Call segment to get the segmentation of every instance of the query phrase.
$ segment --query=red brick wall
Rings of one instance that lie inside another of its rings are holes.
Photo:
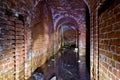
[[[101,1],[101,4],[98,0],[98,7],[95,7],[91,8],[91,11],[93,11],[89,14],[91,15],[90,19],[91,27],[90,33],[91,31],[91,79],[94,80],[98,80],[96,79],[103,80],[116,80],[120,79],[120,68],[118,67],[120,64],[120,57],[119,53],[120,53],[119,43],[120,35],[119,37],[120,25],[119,27],[120,18],[119,13],[120,15],[120,9],[119,4],[120,6],[120,1],[118,0],[117,0],[110,4],[106,4]],[[101,10],[98,11],[98,9],[100,9],[105,5],[109,5],[109,7],[105,8],[103,11]],[[100,8],[99,5],[99,3],[100,4]]]
[[[11,80],[14,78],[14,70],[15,70],[14,66],[15,62],[14,63],[15,48],[15,37],[16,39],[15,33],[15,29],[14,22],[13,22],[9,19],[10,20],[6,20],[2,18],[0,18],[0,79],[4,79],[9,78]],[[4,14],[3,16],[5,16]],[[10,74],[12,75],[9,75]]]
[[[0,65],[1,69],[0,74],[0,79],[3,80],[1,79],[13,80],[13,79],[17,80],[21,80],[25,78],[25,54],[26,48],[25,43],[26,45],[25,34],[25,24],[20,20],[16,18],[11,16],[11,17],[7,16],[9,15],[2,15],[0,19],[0,36],[1,34],[0,39],[0,56],[1,54],[0,62],[1,64]],[[4,17],[6,16],[6,18]]]
[[[100,14],[99,19],[99,59],[100,57],[99,62],[99,75],[101,80],[103,80],[103,78],[107,79],[108,80],[113,79],[111,80],[115,80],[120,79],[120,54],[119,56],[120,50],[120,46],[119,48],[120,44],[120,1],[118,0],[115,1],[115,2],[111,4],[109,8],[108,8],[103,12]]]
[[[25,29],[24,25],[22,21],[17,19],[17,18],[12,17],[8,17],[6,14],[6,19],[2,19],[5,18],[5,15],[2,15],[0,19],[0,36],[1,34],[0,39],[0,56],[1,54],[0,63],[1,63],[0,66],[1,67],[0,76],[1,79],[6,79],[13,80],[15,78],[17,80],[23,79],[24,77],[24,65],[25,57],[24,59],[25,51],[25,39],[24,34]]]
[[[31,75],[31,74],[34,70],[45,62],[49,57],[53,55],[53,51],[55,51],[54,46],[54,34],[58,39],[58,34],[55,35],[52,24],[52,18],[50,10],[45,2],[40,2],[36,9],[36,4],[34,4],[38,1],[32,0],[26,0],[25,2],[20,0],[14,1],[16,0],[0,0],[0,80],[21,80],[28,79]],[[91,40],[90,44],[90,48],[91,54],[90,53],[91,61],[91,80],[108,80],[113,79],[111,80],[116,80],[120,79],[120,48],[120,34],[119,36],[120,30],[120,0],[115,0],[114,3],[110,4],[108,8],[101,12],[100,13],[98,9],[99,9],[105,5],[107,5],[103,2],[107,0],[83,0],[88,3],[88,7],[90,11],[90,40]],[[78,12],[74,13],[69,13],[72,18],[78,23],[79,23],[79,30],[84,32],[81,33],[80,39],[84,41],[85,39],[86,38],[81,36],[85,36],[86,32],[85,23],[84,24],[85,19],[81,18],[80,20],[76,18],[79,18],[77,14],[76,13],[81,14],[81,12],[83,11]],[[20,19],[19,19],[14,16],[16,12],[20,14],[23,16],[24,22]],[[58,15],[57,15],[55,16],[54,17],[54,22],[58,21],[58,23],[60,19]],[[83,8],[85,8],[84,9],[80,9],[84,11],[86,10],[84,5],[78,8]],[[67,13],[65,14],[60,14],[64,16],[61,17],[68,17]],[[78,4],[76,4],[76,7],[78,7]],[[57,6],[52,5],[55,7]],[[83,15],[85,12],[82,13]],[[75,11],[70,11],[73,12]]]
[[[35,8],[35,12],[34,16],[35,16],[32,21],[32,28],[31,26],[32,33],[32,40],[33,38],[32,47],[32,54],[33,52],[32,59],[32,71],[33,71],[38,67],[39,67],[45,63],[48,58],[49,60],[49,57],[53,55],[53,50],[54,48],[53,45],[54,47],[53,42],[53,32],[52,19],[50,10],[44,1],[40,3],[39,3],[36,9]]]
[[[24,6],[26,5],[22,2],[18,0],[19,4],[15,1],[11,1],[11,2],[5,0],[0,3],[0,69],[0,80],[23,80],[28,79],[31,75],[32,72],[34,72],[34,70],[45,62],[49,57],[53,55],[53,34],[52,21],[51,14],[50,10],[45,2],[39,2],[43,5],[39,5],[41,6],[35,9],[30,7],[34,5],[34,4],[28,1],[31,4]],[[16,13],[21,14],[18,16],[23,16],[20,18],[15,17],[15,16]],[[33,10],[31,13],[30,11],[33,9]],[[46,49],[46,51],[43,50]],[[23,10],[26,9],[25,11]],[[36,10],[36,14],[35,12]],[[34,13],[34,17],[33,15]],[[41,13],[42,12],[44,13]],[[47,15],[44,15],[45,14]]]
[[[30,70],[32,69],[31,66],[32,66],[31,62],[32,56],[31,58],[32,54],[32,45],[31,47],[32,43],[32,39],[31,35],[32,37],[31,33],[31,29],[27,26],[25,28],[25,79],[28,79],[31,75],[32,71]]]

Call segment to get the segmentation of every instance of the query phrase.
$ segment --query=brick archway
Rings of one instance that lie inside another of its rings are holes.
[[[74,18],[68,17],[64,17],[60,19],[57,23],[55,27],[55,31],[56,31],[62,26],[60,25],[66,24],[70,25],[74,25],[76,30],[79,30],[79,26],[77,22]]]

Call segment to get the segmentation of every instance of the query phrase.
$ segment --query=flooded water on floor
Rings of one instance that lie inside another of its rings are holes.
[[[50,58],[49,61],[45,62],[47,63],[37,69],[33,75],[31,79],[32,80],[90,80],[89,77],[89,76],[88,72],[86,68],[85,57],[78,58],[78,55],[76,51],[73,51],[76,49],[74,48],[66,47],[68,48],[63,48],[58,51],[58,53]],[[38,76],[33,76],[36,75]],[[41,74],[38,74],[39,73]]]

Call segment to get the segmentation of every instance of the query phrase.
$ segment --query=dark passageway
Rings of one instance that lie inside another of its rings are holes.
[[[120,80],[120,22],[120,0],[0,0],[0,80],[58,80]]]

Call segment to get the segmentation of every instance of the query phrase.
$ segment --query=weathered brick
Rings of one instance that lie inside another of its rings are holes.
[[[115,23],[117,24],[113,25],[113,30],[117,30],[118,31],[119,30],[120,32],[120,23]]]
[[[120,13],[116,15],[116,22],[120,22],[120,16],[119,18],[120,14]]]
[[[114,9],[114,14],[118,14],[120,11],[120,7],[119,6]]]
[[[25,27],[21,24],[16,24],[15,27],[18,28],[23,28]]]
[[[16,31],[20,31],[23,32],[24,30],[24,28],[22,27],[16,27]]]
[[[15,39],[15,36],[13,35],[4,35],[4,38],[10,40],[11,39]]]
[[[18,24],[22,24],[23,26],[23,22],[21,20],[17,20],[16,18],[15,23]]]
[[[120,56],[119,56],[115,54],[113,55],[112,56],[115,61],[116,61],[120,62]]]
[[[16,39],[21,40],[25,39],[24,38],[24,36],[16,36]]]
[[[116,47],[116,53],[119,54],[120,54],[120,47]]]
[[[120,70],[120,63],[117,62],[115,66],[116,69],[119,70]]]
[[[120,57],[119,54],[120,50],[119,48],[120,42],[119,44],[120,35],[119,37],[120,32],[118,31],[120,31],[119,24],[120,19],[118,18],[120,18],[119,15],[120,14],[119,11],[120,13],[119,8],[119,4],[120,4],[118,0],[116,1],[112,4],[111,3],[110,7],[103,12],[102,13],[99,17],[99,31],[100,29],[99,34],[99,49],[101,49],[99,53],[100,54],[102,54],[102,56],[99,57],[100,61],[103,61],[103,57],[104,55],[104,59],[107,59],[107,61],[105,60],[105,63],[100,66],[105,66],[108,71],[111,71],[106,74],[105,75],[105,76],[109,76],[109,79],[105,79],[108,80],[111,78],[113,80],[115,80],[119,78],[118,74],[119,75],[116,71],[116,70],[120,70],[118,68],[120,67],[116,67],[116,65],[118,66],[120,61]],[[105,69],[102,68],[103,71],[100,72],[105,73],[106,73]],[[103,80],[106,78],[101,79]],[[102,53],[101,51],[102,49]],[[117,77],[116,75],[117,73]]]
[[[120,39],[112,39],[110,44],[112,45],[119,46],[120,46]]]
[[[120,78],[120,71],[116,69],[113,69],[113,73],[119,78]]]
[[[112,54],[108,52],[107,51],[105,55],[110,58],[112,58]]]
[[[118,30],[117,32],[113,32],[108,34],[108,38],[112,38],[112,39],[116,38],[120,38],[120,35],[117,34],[120,34],[120,32]]]

